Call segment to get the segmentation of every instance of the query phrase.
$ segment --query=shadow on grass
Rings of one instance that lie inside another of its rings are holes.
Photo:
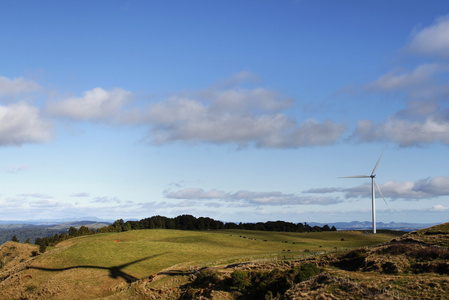
[[[92,265],[82,265],[63,268],[49,268],[29,266],[28,268],[33,269],[40,270],[44,271],[57,272],[74,269],[83,268],[109,270],[110,275],[109,276],[114,279],[120,277],[124,279],[128,283],[130,283],[139,280],[139,279],[133,276],[122,271],[122,269],[128,266],[150,259],[156,258],[163,255],[168,253],[159,254],[146,257],[127,263],[121,265],[109,267],[96,266]]]

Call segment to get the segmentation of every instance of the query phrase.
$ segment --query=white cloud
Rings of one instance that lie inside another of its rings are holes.
[[[442,119],[439,120],[429,116],[426,120],[406,120],[395,117],[390,117],[387,120],[376,125],[371,120],[359,120],[356,130],[353,135],[352,138],[358,142],[371,142],[380,140],[393,141],[404,147],[419,145],[425,143],[430,143],[441,142],[449,145],[449,121]]]
[[[51,137],[51,125],[41,117],[37,108],[21,102],[5,106],[0,106],[0,146],[8,146],[12,145],[19,146],[28,143],[40,143],[47,142]]]
[[[90,202],[93,203],[104,203],[102,204],[109,203],[121,203],[121,201],[116,197],[108,197],[102,196],[104,197],[96,197]]]
[[[425,83],[431,79],[432,75],[434,75],[448,70],[447,64],[435,63],[430,64],[422,64],[417,67],[411,72],[402,71],[397,69],[390,72],[382,76],[378,79],[364,86],[369,90],[376,90],[385,91],[402,90],[416,87],[417,84],[421,85]]]
[[[6,77],[0,76],[0,97],[10,96],[15,97],[27,93],[34,92],[41,89],[41,86],[31,80],[26,79],[21,77],[20,78],[10,79]]]
[[[142,209],[129,203],[123,204],[119,204],[113,201],[107,205],[103,206],[99,210],[97,203],[90,204],[70,203],[49,198],[29,197],[24,197],[22,194],[14,197],[4,199],[0,199],[0,219],[7,220],[15,219],[24,220],[53,219],[76,218],[84,218],[87,216],[93,216],[101,218],[109,219],[130,218],[142,214]],[[16,214],[19,210],[20,214]]]
[[[432,25],[424,28],[420,30],[413,34],[412,39],[408,47],[412,51],[421,54],[431,55],[435,55],[443,57],[449,57],[449,15],[445,15],[447,16],[437,19],[436,22]]]
[[[214,189],[213,190],[205,191],[203,189],[199,188],[187,188],[176,191],[170,191],[166,190],[164,193],[166,198],[183,199],[207,199],[211,200],[212,199],[216,199],[225,198],[227,194],[225,192]]]
[[[251,90],[235,88],[224,90],[216,90],[210,89],[189,95],[184,94],[175,96],[151,106],[145,114],[133,113],[132,118],[150,126],[151,130],[148,138],[152,143],[163,144],[180,141],[190,143],[202,142],[220,144],[232,143],[242,146],[254,145],[258,147],[281,148],[294,148],[306,146],[315,146],[330,145],[339,140],[347,127],[331,120],[322,122],[312,119],[307,120],[301,124],[283,114],[282,110],[292,105],[292,101],[284,99],[275,92],[261,88]]]
[[[449,83],[448,79],[449,67],[447,60],[449,56],[449,15],[442,18],[437,19],[435,23],[415,32],[410,43],[407,47],[420,59],[419,55],[435,55],[437,59],[434,63],[419,63],[410,71],[400,68],[396,68],[392,71],[365,85],[364,90],[387,93],[395,93],[404,95],[407,102],[403,109],[389,116],[376,124],[370,120],[360,120],[351,138],[358,142],[366,142],[389,141],[396,143],[404,147],[435,143],[449,144]]]
[[[42,209],[40,210],[49,209],[53,209],[53,208],[58,206],[61,205],[61,202],[51,199],[42,199],[38,200],[28,201],[28,206],[32,209]]]
[[[69,196],[71,197],[89,197],[89,193],[83,192],[79,192],[81,193],[76,193]]]
[[[113,89],[108,91],[101,88],[95,88],[85,92],[82,98],[73,97],[57,102],[53,102],[48,105],[48,111],[54,115],[63,117],[77,121],[100,121],[107,122],[116,121],[120,116],[125,105],[130,102],[132,96],[131,92],[118,88]]]
[[[242,71],[233,74],[227,78],[221,81],[219,81],[219,85],[224,86],[234,86],[242,83],[249,82],[255,82],[260,80],[259,76],[256,74],[252,72],[248,71]]]
[[[51,199],[53,198],[52,196],[39,193],[27,193],[23,194],[20,194],[18,195],[19,197],[30,198],[47,199]]]
[[[449,196],[449,177],[441,176],[436,176],[438,177],[427,178],[414,181],[389,181],[383,184],[378,184],[384,196],[388,199],[404,199],[415,200],[436,198],[442,196]],[[371,198],[371,184],[367,185],[363,185],[351,188],[325,188],[306,191],[303,193],[319,193],[323,194],[333,192],[339,192],[343,193],[345,198],[358,198],[362,197],[367,198]]]
[[[447,64],[435,63],[433,64],[424,64],[417,67],[413,72],[400,74],[390,73],[366,85],[367,89],[385,92],[390,92],[392,91],[405,94],[408,101],[404,109],[376,124],[370,120],[359,120],[356,129],[351,138],[358,142],[392,141],[404,147],[418,145],[428,143],[442,143],[449,144],[449,116],[448,109],[449,85],[446,76],[449,69]],[[432,77],[437,74],[443,75],[439,78]]]
[[[341,190],[341,188],[337,188],[331,187],[333,188],[315,188],[304,191],[302,192],[305,193],[311,193],[324,194],[329,193],[340,192]]]
[[[285,194],[277,191],[271,192],[238,191],[234,193],[226,192],[213,189],[213,190],[206,191],[200,188],[188,188],[175,191],[166,190],[164,193],[164,197],[171,199],[198,200],[217,200],[227,202],[237,202],[248,205],[265,206],[300,205],[327,205],[341,203],[340,199],[324,197],[300,196],[293,194]]]
[[[445,211],[449,210],[449,207],[446,207],[442,205],[435,205],[434,208],[435,211]]]

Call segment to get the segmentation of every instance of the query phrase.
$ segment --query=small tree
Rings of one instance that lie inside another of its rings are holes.
[[[78,236],[78,229],[76,229],[76,228],[72,226],[71,228],[70,226],[68,233],[69,231],[69,236],[74,237]]]
[[[39,252],[42,253],[44,253],[46,251],[47,245],[46,247],[45,243],[41,243],[39,248]]]
[[[15,242],[19,242],[19,240],[15,234],[12,238],[12,241]]]
[[[26,243],[28,244],[32,243],[30,241],[30,238],[27,238]]]

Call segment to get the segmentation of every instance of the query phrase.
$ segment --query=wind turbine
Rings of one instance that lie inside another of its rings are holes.
[[[373,230],[373,234],[377,233],[376,232],[376,219],[375,200],[375,186],[382,197],[385,203],[388,205],[380,189],[375,180],[376,174],[375,174],[382,156],[384,151],[385,151],[385,148],[384,148],[371,174],[372,175],[362,175],[343,177],[338,177],[341,178],[371,178],[371,182],[372,200],[372,216]]]

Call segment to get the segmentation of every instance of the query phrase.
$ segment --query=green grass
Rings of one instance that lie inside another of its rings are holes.
[[[142,278],[159,272],[167,268],[174,266],[179,269],[185,269],[196,265],[201,266],[271,257],[283,257],[288,252],[290,257],[304,255],[305,248],[312,252],[335,251],[335,247],[343,249],[367,246],[384,242],[391,240],[395,236],[387,234],[367,235],[357,231],[335,232],[305,233],[290,233],[235,230],[205,231],[155,230],[136,230],[127,232],[92,235],[68,240],[57,245],[56,249],[50,252],[42,262],[48,268],[62,268],[82,266],[92,266],[110,268],[119,266],[140,260],[139,262],[125,266],[120,270],[138,278]]]

